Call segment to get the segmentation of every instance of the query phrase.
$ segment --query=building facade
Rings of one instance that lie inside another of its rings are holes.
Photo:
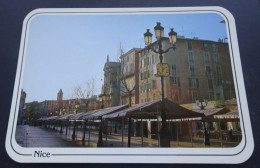
[[[194,103],[198,97],[208,97],[209,100],[222,101],[235,98],[235,92],[230,58],[228,44],[220,40],[218,42],[205,40],[199,40],[198,38],[190,39],[182,38],[178,37],[176,44],[176,51],[171,50],[163,55],[163,63],[169,64],[170,68],[170,77],[164,77],[165,97],[176,103],[182,104],[185,103]],[[140,51],[139,58],[140,62],[139,89],[139,98],[141,103],[161,98],[161,81],[160,77],[156,77],[156,66],[159,62],[159,55],[150,50],[149,52],[146,47]],[[162,49],[164,50],[172,46],[171,45],[168,38],[162,38]],[[156,42],[153,42],[152,47],[156,47]]]
[[[120,56],[121,61],[120,88],[120,103],[123,104],[132,104],[130,105],[138,104],[139,102],[139,74],[139,51],[142,49],[137,48],[133,48],[126,53]],[[131,102],[131,103],[128,102],[132,101]]]
[[[120,104],[120,68],[121,66],[120,62],[110,62],[109,60],[109,56],[107,56],[107,60],[104,66],[104,70],[103,68],[104,74],[104,81],[100,97],[100,101],[101,101],[103,105],[101,106],[105,107],[109,107],[116,106]]]

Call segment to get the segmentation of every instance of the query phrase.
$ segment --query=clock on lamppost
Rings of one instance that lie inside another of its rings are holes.
[[[157,66],[157,74],[155,75],[159,76],[168,77],[170,75],[170,71],[169,64],[165,63],[158,63]]]

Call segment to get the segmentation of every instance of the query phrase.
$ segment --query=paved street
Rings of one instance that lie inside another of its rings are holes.
[[[35,127],[26,125],[24,126],[18,126],[16,132],[16,139],[18,143],[22,146],[29,147],[75,147],[78,145],[73,141],[64,139],[61,135],[54,131],[48,130],[49,129],[44,129],[40,127]]]
[[[47,128],[36,126],[37,127],[31,126],[26,125],[24,126],[17,126],[16,135],[16,139],[18,143],[22,146],[27,147],[96,147],[98,139],[98,132],[91,130],[90,135],[90,140],[89,137],[89,131],[87,130],[85,134],[85,140],[83,144],[82,139],[83,132],[81,128],[77,128],[75,141],[71,137],[73,130],[71,126],[68,130],[68,135],[65,135],[65,128],[63,128],[63,133],[59,133],[60,127],[57,127],[55,132],[51,128]],[[122,147],[122,136],[119,134],[114,134],[110,135],[103,135],[104,147]],[[203,138],[193,138],[193,141],[171,141],[171,147],[205,147],[203,143]],[[143,139],[143,147],[158,147],[158,139],[149,139],[145,137]],[[142,147],[142,142],[141,137],[131,137],[131,147]],[[206,147],[221,147],[221,141],[217,139],[211,139],[211,145]],[[232,147],[236,146],[239,142],[229,142],[223,141],[222,144],[223,147]],[[128,138],[126,133],[123,138],[124,144],[123,142],[123,147],[127,147],[127,142]]]

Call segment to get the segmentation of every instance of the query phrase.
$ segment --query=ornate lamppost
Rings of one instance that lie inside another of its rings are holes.
[[[200,107],[201,110],[204,110],[208,103],[208,98],[206,97],[202,98],[197,98],[196,101],[197,106]]]
[[[202,98],[197,98],[196,101],[197,106],[200,107],[201,110],[204,110],[208,103],[208,98],[206,97]],[[209,134],[206,126],[205,121],[203,121],[204,129],[204,144],[206,145],[210,145]]]
[[[157,76],[161,76],[161,88],[162,94],[161,113],[162,123],[162,127],[159,133],[160,135],[160,146],[163,147],[170,147],[170,133],[167,127],[166,118],[165,106],[164,97],[164,77],[168,77],[169,75],[169,66],[167,63],[163,63],[163,54],[167,53],[170,49],[171,49],[175,50],[176,48],[175,44],[177,39],[177,33],[173,31],[173,28],[170,29],[172,30],[168,33],[170,42],[172,46],[164,50],[162,48],[162,39],[164,35],[164,28],[162,27],[160,22],[157,22],[157,25],[154,27],[155,35],[156,36],[158,49],[154,49],[152,45],[150,45],[152,42],[152,33],[149,32],[149,28],[145,34],[144,35],[145,44],[147,45],[147,50],[151,50],[155,53],[159,54],[160,63],[157,64]]]
[[[103,129],[102,131],[103,121],[101,117],[99,132],[99,135],[98,140],[97,147],[103,147],[103,140],[102,135]],[[104,107],[104,102],[103,97],[108,95],[104,93],[98,96],[101,98],[101,109],[105,108]]]

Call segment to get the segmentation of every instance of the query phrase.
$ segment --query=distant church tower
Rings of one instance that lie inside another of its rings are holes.
[[[57,94],[57,99],[58,101],[62,101],[63,99],[63,93],[61,88]]]

